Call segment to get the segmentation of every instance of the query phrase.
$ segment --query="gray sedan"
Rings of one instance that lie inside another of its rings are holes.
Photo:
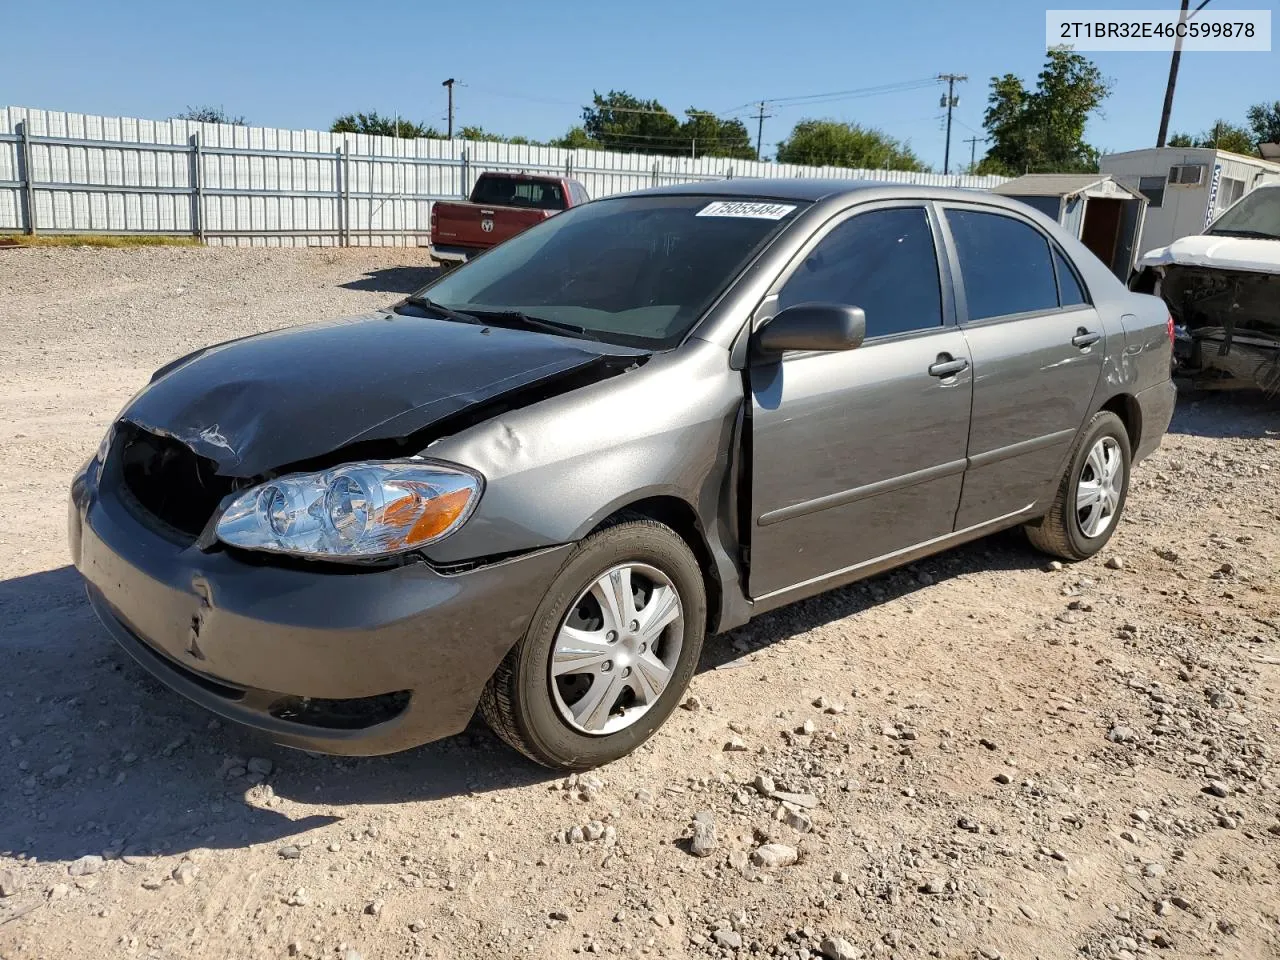
[[[140,663],[181,693],[288,746],[357,756],[401,750],[463,730],[477,708],[512,747],[552,768],[585,769],[627,754],[654,732],[685,694],[707,635],[731,629],[766,611],[1008,527],[1023,526],[1035,546],[1070,561],[1097,553],[1117,529],[1134,465],[1158,446],[1172,414],[1171,321],[1161,300],[1129,291],[1076,240],[1029,207],[987,193],[843,181],[734,180],[646,191],[592,202],[545,221],[386,309],[366,316],[297,326],[202,349],[162,367],[122,411],[71,486],[70,548],[101,622]]]

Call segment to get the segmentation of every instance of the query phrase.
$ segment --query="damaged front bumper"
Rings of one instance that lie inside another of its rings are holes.
[[[69,514],[69,539],[74,563],[86,580],[91,605],[115,640],[162,682],[219,715],[255,728],[282,745],[330,754],[365,755],[392,753],[460,732],[468,725],[487,679],[523,633],[570,547],[558,546],[454,575],[440,573],[421,561],[383,570],[253,563],[220,549],[207,553],[146,526],[109,490],[99,490],[95,459],[73,481]]]
[[[1197,386],[1225,389],[1260,389],[1271,396],[1280,393],[1280,275],[1174,264],[1160,267],[1159,293],[1168,305],[1175,320],[1174,372],[1194,380]]]

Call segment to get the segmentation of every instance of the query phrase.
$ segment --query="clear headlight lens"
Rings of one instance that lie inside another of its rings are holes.
[[[458,529],[471,514],[483,490],[483,479],[468,470],[433,462],[409,460],[350,464],[319,473],[287,475],[245,491],[231,503],[217,524],[217,536],[224,543],[242,548],[318,558],[374,558],[408,551],[440,540]]]

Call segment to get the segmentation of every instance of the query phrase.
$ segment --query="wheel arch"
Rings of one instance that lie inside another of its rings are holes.
[[[1142,434],[1142,417],[1141,406],[1133,395],[1126,393],[1121,393],[1110,397],[1098,410],[1113,412],[1123,422],[1129,441],[1131,451],[1137,451]]]
[[[724,587],[717,573],[710,543],[695,508],[686,500],[670,494],[654,494],[638,499],[616,508],[593,528],[590,533],[639,517],[650,519],[668,526],[683,540],[693,553],[701,571],[707,602],[707,634],[711,635],[719,629],[724,596]]]

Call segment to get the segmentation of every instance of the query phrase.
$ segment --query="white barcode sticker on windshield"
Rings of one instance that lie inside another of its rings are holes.
[[[737,217],[777,220],[796,209],[795,205],[746,201],[715,201],[698,211],[696,216]]]

